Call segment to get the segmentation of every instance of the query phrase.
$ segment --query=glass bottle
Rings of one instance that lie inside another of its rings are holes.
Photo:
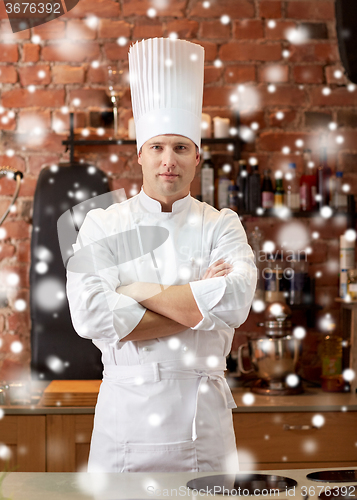
[[[286,178],[285,201],[285,205],[292,211],[298,211],[300,207],[300,202],[299,189],[298,182],[296,176],[296,163],[289,163],[288,172],[285,177]]]
[[[337,171],[335,175],[335,180],[334,180],[332,196],[330,204],[335,210],[342,211],[347,211],[347,195],[343,192],[342,187],[343,172]]]
[[[283,187],[283,183],[282,172],[278,170],[275,174],[275,182],[274,203],[274,208],[278,208],[283,206],[284,204],[284,196],[285,192]]]
[[[224,168],[220,168],[218,172],[218,178],[216,179],[216,183],[217,199],[216,206],[219,210],[223,208],[227,208],[229,206],[229,202],[228,189],[231,184],[231,181],[229,175],[228,169]]]
[[[249,210],[250,213],[255,214],[256,210],[261,206],[261,182],[260,175],[258,169],[258,163],[254,162],[251,167],[251,172],[248,178],[248,188]]]
[[[238,186],[232,182],[230,186],[228,188],[228,204],[230,209],[236,212],[238,212],[239,203],[238,192]]]
[[[212,160],[211,153],[208,146],[203,146],[203,161],[201,169],[201,191],[202,201],[214,206],[214,165]]]
[[[322,390],[330,392],[341,392],[344,388],[344,383],[342,375],[342,343],[343,339],[333,332],[331,332],[323,338],[322,347]]]
[[[261,190],[262,208],[265,209],[272,209],[274,205],[274,192],[272,182],[270,176],[271,170],[269,169],[264,169],[263,175],[264,173]]]
[[[318,204],[319,208],[324,206],[329,205],[330,197],[330,181],[332,173],[331,169],[328,165],[327,156],[327,151],[326,147],[322,147],[320,157],[320,163],[317,170],[317,178]]]
[[[239,162],[239,171],[237,177],[236,183],[238,187],[239,193],[238,191],[239,202],[238,206],[240,210],[244,211],[248,211],[249,206],[248,197],[248,174],[246,160],[242,159]]]
[[[311,150],[305,150],[303,155],[304,159],[304,172],[300,179],[300,207],[301,211],[309,211],[313,210],[316,206],[316,176],[315,165],[311,158]]]

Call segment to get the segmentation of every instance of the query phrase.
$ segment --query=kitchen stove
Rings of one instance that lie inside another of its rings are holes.
[[[256,496],[265,494],[268,495],[271,490],[285,492],[297,486],[297,481],[290,478],[276,475],[252,473],[246,474],[241,474],[226,474],[222,475],[206,476],[194,479],[187,483],[187,487],[194,490],[208,492],[215,494],[238,496],[245,496],[252,495]]]
[[[357,470],[349,469],[351,470],[330,470],[332,471],[327,470],[319,471],[307,474],[307,479],[314,481],[331,482],[335,483],[346,482],[357,482]]]

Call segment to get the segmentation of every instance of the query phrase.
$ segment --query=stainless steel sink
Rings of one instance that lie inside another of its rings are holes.
[[[332,471],[327,470],[314,472],[307,475],[307,479],[314,481],[329,482],[335,483],[346,482],[357,482],[357,469],[351,469],[349,470],[330,470]]]

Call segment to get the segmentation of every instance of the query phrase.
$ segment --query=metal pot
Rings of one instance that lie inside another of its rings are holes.
[[[247,344],[241,345],[238,350],[238,364],[239,368],[242,373],[248,373],[255,371],[259,378],[269,381],[280,381],[285,380],[286,376],[295,372],[296,365],[299,355],[301,347],[301,341],[291,336],[280,338],[270,338],[250,339]],[[253,368],[249,370],[244,369],[242,358],[242,351],[244,347],[248,347],[251,361]]]

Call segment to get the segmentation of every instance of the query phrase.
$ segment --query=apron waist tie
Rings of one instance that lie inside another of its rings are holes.
[[[212,357],[210,358],[202,357],[193,359],[192,363],[188,364],[183,360],[176,360],[160,362],[147,363],[139,365],[130,365],[124,366],[110,365],[104,367],[103,378],[109,380],[122,384],[141,384],[147,382],[157,382],[163,379],[189,379],[200,378],[196,395],[195,408],[192,426],[192,441],[197,440],[196,423],[199,396],[201,389],[201,384],[205,384],[210,380],[222,382],[223,386],[223,392],[226,402],[226,407],[230,409],[237,407],[226,379],[224,375],[226,368],[226,357]]]

